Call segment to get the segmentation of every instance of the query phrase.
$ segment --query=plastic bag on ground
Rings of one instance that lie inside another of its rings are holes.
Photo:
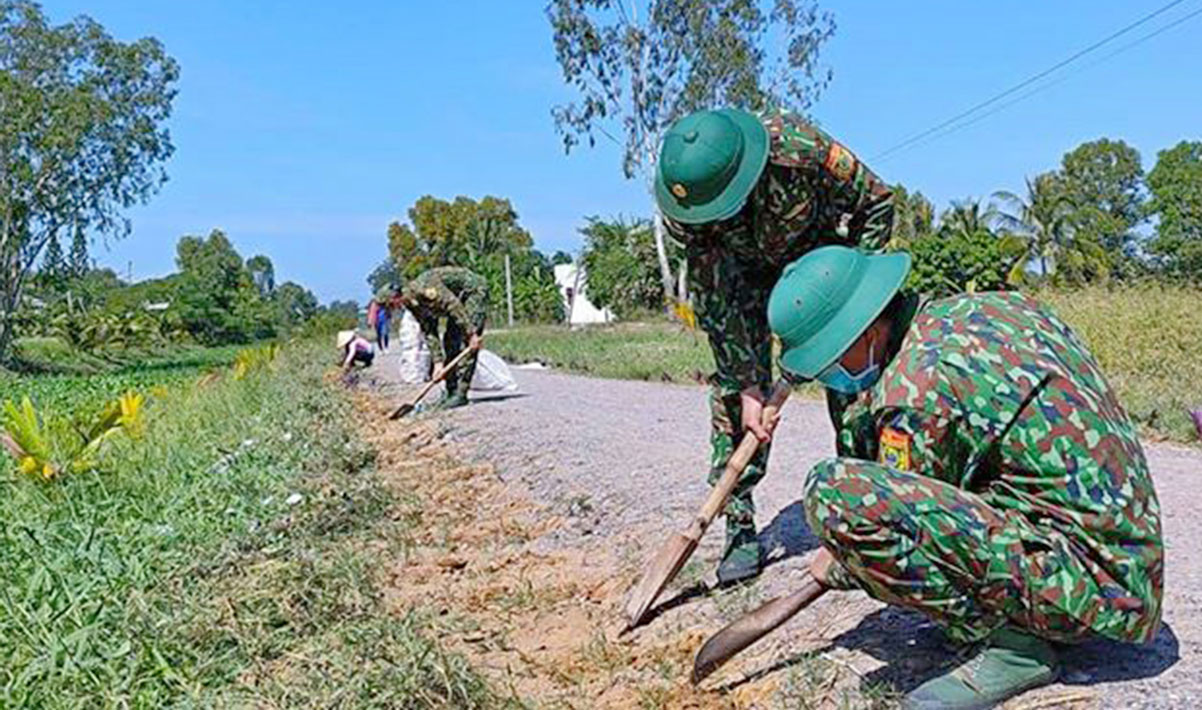
[[[482,349],[478,355],[477,366],[471,384],[471,390],[495,392],[512,392],[517,390],[518,386],[508,366],[501,357],[490,351]]]
[[[426,382],[429,378],[431,357],[419,324],[416,318],[407,309],[403,312],[398,332],[398,339],[400,354],[400,380],[407,384],[417,384]]]

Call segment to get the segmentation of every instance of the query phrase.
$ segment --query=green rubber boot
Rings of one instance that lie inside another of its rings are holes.
[[[747,526],[728,524],[727,533],[726,550],[717,571],[718,585],[725,586],[738,583],[755,577],[760,573],[762,564],[760,547],[754,526]]]
[[[974,656],[956,668],[923,684],[905,696],[902,706],[905,710],[984,710],[994,707],[1007,699],[1025,691],[1048,684],[1056,679],[1059,669],[1056,653],[1049,643],[1036,637],[1010,629],[1003,628],[996,631],[983,643]]]
[[[464,406],[468,404],[468,398],[466,394],[454,393],[444,393],[439,399],[432,403],[419,405],[416,410],[417,413],[432,413],[460,407]]]

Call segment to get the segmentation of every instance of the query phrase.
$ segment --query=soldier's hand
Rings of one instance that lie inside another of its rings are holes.
[[[479,334],[472,334],[469,340],[469,348],[478,351],[482,347],[483,343],[483,337]]]
[[[763,425],[763,412],[765,401],[765,395],[759,387],[750,387],[745,389],[740,393],[742,426],[744,430],[755,436],[761,443],[768,442],[771,438],[771,431]]]
[[[432,376],[432,381],[437,381],[443,378],[447,370],[444,363],[435,363],[434,366]]]

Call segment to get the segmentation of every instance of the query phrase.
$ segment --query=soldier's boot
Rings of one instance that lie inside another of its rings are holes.
[[[960,666],[921,685],[905,696],[902,705],[905,710],[984,710],[991,708],[1020,693],[1053,682],[1058,675],[1059,667],[1056,653],[1049,643],[1036,637],[1010,629],[1002,628],[990,635],[973,656]]]
[[[725,553],[717,571],[718,585],[725,586],[735,584],[755,577],[760,573],[762,564],[761,551],[754,524],[730,521],[728,517]]]

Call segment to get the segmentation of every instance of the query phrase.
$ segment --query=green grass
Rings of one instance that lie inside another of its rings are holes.
[[[486,334],[486,347],[509,360],[517,362],[538,361],[556,368],[608,378],[690,382],[706,377],[714,368],[709,342],[703,333],[686,331],[681,326],[664,322],[641,323],[626,323],[572,330],[562,326],[536,326]]]
[[[0,579],[0,707],[495,707],[507,704],[460,658],[442,651],[419,611],[400,618],[387,612],[382,595],[380,549],[399,549],[406,543],[403,522],[416,502],[399,501],[373,472],[374,455],[353,436],[348,398],[322,383],[328,347],[314,345],[286,348],[275,370],[195,388],[190,384],[203,364],[103,375],[95,387],[56,377],[11,377],[3,384],[42,394],[45,402],[85,406],[87,398],[130,385],[171,384],[168,395],[153,399],[147,411],[149,427],[143,441],[115,438],[95,474],[67,476],[48,484],[19,477],[8,458],[0,462]]]
[[[1198,441],[1199,437],[1187,413],[1188,409],[1202,408],[1202,291],[1192,289],[1151,287],[1108,290],[1101,288],[1036,294],[1057,312],[1090,347],[1129,413],[1146,430],[1180,441]]]
[[[1199,440],[1187,410],[1202,407],[1202,292],[1188,289],[1149,287],[1108,290],[1096,288],[1067,292],[1046,292],[1037,294],[1068,322],[1094,352],[1126,408],[1145,433],[1186,442]],[[486,346],[509,360],[518,362],[539,361],[560,369],[604,377],[648,380],[695,381],[712,371],[712,358],[705,336],[664,322],[618,324],[572,331],[562,327],[541,326],[489,333]]]

